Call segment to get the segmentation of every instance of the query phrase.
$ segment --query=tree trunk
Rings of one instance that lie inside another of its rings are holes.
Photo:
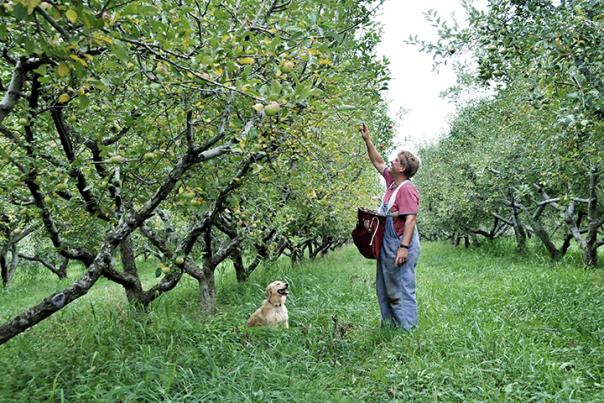
[[[3,249],[0,255],[0,260],[1,274],[4,287],[8,286],[12,279],[16,270],[18,259],[17,247],[15,243],[9,242],[8,247]],[[9,249],[11,254],[10,263],[8,257]]]
[[[35,225],[31,225],[19,233],[13,235],[9,230],[6,234],[8,239],[0,250],[0,268],[3,285],[6,287],[10,281],[11,281],[17,266],[18,260],[18,255],[17,244],[35,230]],[[10,250],[11,256],[11,260],[9,264],[8,260],[8,254]]]
[[[584,263],[589,267],[597,267],[598,260],[597,257],[597,239],[598,229],[602,224],[598,219],[598,208],[597,189],[599,174],[597,166],[593,166],[590,171],[590,193],[588,201],[588,230],[586,242],[586,247],[584,251]]]
[[[238,283],[246,282],[249,277],[249,274],[244,265],[240,249],[236,248],[231,255],[231,259],[233,263],[236,274],[236,278]]]
[[[138,276],[133,247],[133,243],[130,235],[125,237],[120,244],[120,248],[121,260],[124,272],[130,274],[134,281],[128,284],[123,284],[126,294],[128,302],[137,309],[141,309],[146,310],[148,303],[145,303],[145,294],[142,288],[142,285]]]
[[[585,265],[592,268],[597,267],[598,260],[597,257],[597,249],[595,248],[588,247],[584,252],[583,260]]]
[[[539,220],[546,206],[545,204],[539,206],[532,215],[530,213],[526,207],[522,206],[528,220],[530,226],[532,230],[541,241],[544,246],[553,260],[559,260],[562,256],[560,252],[556,247],[545,229],[541,224]]]
[[[6,249],[4,247],[0,252],[0,265],[1,275],[4,288],[8,285],[9,277],[8,273],[9,269],[7,260],[8,250],[4,250]]]
[[[541,224],[535,221],[530,223],[534,232],[541,241],[550,255],[553,260],[559,260],[562,256],[559,250],[558,250]]]
[[[69,262],[69,258],[65,257],[61,257],[61,263],[58,269],[55,273],[59,278],[63,279],[67,278],[67,269]]]
[[[583,261],[586,266],[591,267],[596,267],[598,262],[597,257],[597,251],[598,245],[597,236],[599,227],[604,223],[598,219],[598,202],[597,195],[598,173],[598,166],[593,166],[590,172],[590,194],[588,200],[572,199],[564,215],[564,220],[568,225],[571,233],[583,251]],[[587,234],[585,238],[581,235],[581,231],[577,223],[573,221],[575,206],[576,201],[583,202],[587,201]]]
[[[291,261],[292,259],[292,264],[296,264],[301,263],[303,255],[303,251],[297,248],[295,248],[292,250]]]
[[[513,216],[512,218],[513,226],[517,244],[517,251],[522,252],[526,250],[526,241],[527,235],[523,225],[520,219],[519,211],[518,211],[513,192],[512,188],[510,188],[509,193],[511,205]]]
[[[204,267],[203,275],[197,278],[199,284],[200,306],[201,310],[207,313],[211,313],[215,312],[216,308],[216,290],[215,285],[214,270],[206,270]]]

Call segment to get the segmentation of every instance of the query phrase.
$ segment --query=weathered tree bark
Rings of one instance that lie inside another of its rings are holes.
[[[568,250],[570,243],[573,238],[573,234],[570,228],[567,232],[560,248],[557,249],[550,237],[540,223],[539,219],[546,206],[551,206],[560,212],[565,210],[558,204],[559,198],[554,198],[549,195],[542,186],[536,183],[534,185],[541,195],[543,199],[539,204],[532,215],[526,212],[527,217],[529,217],[533,230],[540,239],[548,251],[550,255],[554,260],[558,260],[565,256]],[[585,212],[581,210],[578,214],[577,218],[574,224],[579,229],[582,221],[585,216]],[[572,221],[572,212],[569,219]],[[574,212],[574,204],[572,208]]]
[[[45,298],[42,302],[14,317],[0,326],[0,345],[27,329],[45,319],[76,299],[86,294],[90,288],[94,285],[100,276],[104,267],[111,264],[111,253],[112,247],[109,245],[105,245],[81,278],[70,286]]]
[[[540,203],[537,208],[533,214],[530,213],[527,208],[523,205],[518,203],[517,205],[522,208],[527,218],[529,224],[535,234],[541,241],[545,247],[549,254],[551,258],[555,260],[559,260],[563,256],[554,244],[549,235],[545,229],[541,224],[539,220],[541,216],[547,205],[547,203]]]
[[[231,255],[231,259],[233,263],[236,274],[236,278],[238,283],[246,282],[249,277],[249,274],[245,267],[242,256],[240,248],[235,248]]]
[[[200,307],[202,311],[208,313],[212,313],[216,311],[216,291],[214,274],[214,270],[203,269],[203,275],[198,278],[199,289]]]
[[[289,246],[290,252],[290,258],[292,265],[299,264],[302,260],[302,252],[298,247],[294,246]]]
[[[602,226],[603,222],[598,218],[598,209],[597,188],[599,177],[599,170],[597,166],[593,166],[590,171],[590,193],[588,201],[587,213],[588,223],[588,229],[586,243],[586,248],[584,252],[584,263],[589,267],[596,267],[598,262],[597,255],[597,241],[598,229]]]
[[[8,238],[7,242],[0,249],[0,269],[3,285],[6,287],[11,281],[16,270],[19,256],[17,248],[17,244],[30,234],[36,229],[36,225],[32,225],[17,234],[12,234],[8,229],[6,235]],[[12,255],[9,263],[8,256],[9,252]]]
[[[17,62],[11,78],[11,80],[6,93],[0,103],[0,123],[6,118],[13,109],[19,98],[21,96],[23,84],[25,83],[27,72],[40,62],[36,59],[32,59],[21,58]]]
[[[526,251],[526,243],[527,235],[524,227],[521,221],[520,216],[514,196],[513,190],[510,186],[509,190],[510,204],[512,211],[512,218],[513,226],[517,244],[517,250],[521,252]]]
[[[203,267],[201,269],[192,270],[187,267],[186,271],[198,280],[200,295],[200,306],[203,311],[210,313],[214,312],[216,307],[215,299],[216,295],[215,280],[214,273],[217,266],[232,254],[235,249],[239,247],[240,241],[238,238],[232,239],[222,245],[218,251],[213,255],[207,247],[211,248],[211,232],[207,231],[204,238],[206,245],[203,261]]]
[[[583,251],[583,262],[588,267],[596,267],[598,262],[597,255],[597,249],[599,245],[597,237],[599,228],[604,224],[604,220],[598,218],[598,210],[597,187],[599,176],[598,167],[594,165],[590,171],[589,199],[573,199],[570,203],[564,215],[564,219],[567,224],[572,235]],[[575,207],[577,201],[587,203],[587,230],[585,239],[582,235],[582,231],[573,219]]]
[[[141,308],[146,309],[148,304],[145,300],[145,297],[140,279],[138,275],[134,252],[132,239],[130,235],[125,237],[120,244],[120,252],[122,265],[124,272],[129,274],[132,278],[132,281],[123,285],[129,303],[137,309]]]
[[[161,280],[148,290],[144,291],[140,282],[135,266],[129,263],[124,265],[124,274],[133,278],[133,284],[121,282],[128,296],[129,292],[133,294],[131,302],[141,305],[146,312],[150,304],[160,295],[173,289],[179,282],[182,276],[184,266],[190,264],[185,261],[163,276]],[[174,253],[166,244],[152,229],[145,225],[140,228],[142,234],[150,240],[151,242],[166,258],[171,259],[174,257]],[[132,256],[127,259],[135,259],[134,247],[131,242],[129,247],[132,251],[126,254]],[[189,240],[185,239],[183,244]],[[124,247],[128,247],[127,243]],[[134,287],[134,291],[130,290]]]
[[[309,258],[313,259],[317,256],[316,255],[314,251],[314,243],[312,239],[309,239],[309,240],[305,242],[303,247],[302,249],[302,253],[304,254],[306,250],[307,248],[308,250]]]
[[[458,247],[460,243],[461,237],[460,235],[454,234],[451,240],[453,245],[456,247]]]

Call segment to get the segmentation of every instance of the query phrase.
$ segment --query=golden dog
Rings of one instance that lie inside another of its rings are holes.
[[[289,284],[279,281],[274,281],[268,285],[266,289],[267,297],[262,304],[250,317],[247,323],[247,327],[262,326],[283,326],[288,329],[288,311],[285,305],[285,303],[288,293]]]

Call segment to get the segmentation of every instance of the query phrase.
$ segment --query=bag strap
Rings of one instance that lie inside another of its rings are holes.
[[[376,225],[375,230],[374,230],[370,241],[369,246],[372,246],[373,244],[374,239],[378,231],[380,223],[378,218],[377,217],[373,217],[371,221],[372,221],[372,224],[375,220]]]
[[[393,204],[397,194],[400,188],[406,183],[410,182],[410,180],[406,180],[399,184],[399,185],[391,195],[389,199],[389,201],[387,205],[387,214],[388,214]]]

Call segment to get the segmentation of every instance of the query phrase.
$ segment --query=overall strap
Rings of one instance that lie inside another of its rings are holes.
[[[387,214],[388,214],[396,198],[396,196],[399,190],[405,183],[410,182],[410,180],[405,180],[397,187],[391,195],[388,202],[387,207],[387,211],[386,209]]]

